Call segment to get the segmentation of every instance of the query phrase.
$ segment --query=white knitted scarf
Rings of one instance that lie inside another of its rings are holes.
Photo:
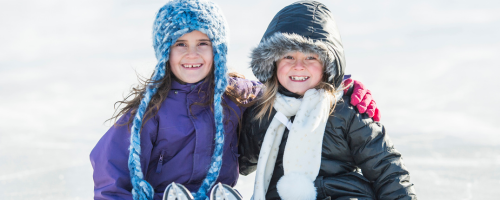
[[[314,182],[319,172],[321,162],[322,142],[326,123],[329,116],[331,106],[333,102],[330,96],[326,94],[324,90],[309,89],[301,100],[291,97],[287,97],[278,93],[274,105],[274,107],[277,111],[268,128],[262,144],[259,156],[252,200],[265,200],[265,196],[271,179],[285,127],[289,128],[289,133],[283,157],[284,176],[279,181],[277,185],[278,193],[283,200],[296,199],[304,200],[311,199],[316,199],[316,190],[314,186]],[[341,90],[336,96],[336,101],[341,99],[343,94]],[[292,125],[289,119],[292,116],[296,116]]]

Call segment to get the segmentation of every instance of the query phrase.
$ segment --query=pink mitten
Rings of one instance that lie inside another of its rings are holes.
[[[350,79],[346,79],[343,83],[345,86],[350,85],[352,82],[353,86],[353,91],[351,97],[351,101],[350,103],[354,106],[356,106],[360,114],[361,113],[365,113],[370,117],[372,117],[374,121],[380,121],[381,117],[380,112],[376,105],[376,103],[373,99],[370,90],[366,89],[363,84],[359,81],[355,80],[348,78]],[[344,90],[344,94],[346,94],[350,87],[349,87]]]

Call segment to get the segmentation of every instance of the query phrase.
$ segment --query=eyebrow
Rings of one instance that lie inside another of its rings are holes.
[[[201,39],[199,40],[196,41],[205,41],[212,42],[208,39]],[[185,42],[188,40],[177,40],[176,43],[179,42]]]

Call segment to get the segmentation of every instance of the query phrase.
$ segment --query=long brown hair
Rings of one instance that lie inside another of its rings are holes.
[[[156,115],[164,100],[166,99],[171,88],[172,81],[175,80],[179,81],[171,71],[169,61],[167,61],[165,67],[165,75],[161,80],[155,81],[152,80],[152,76],[146,80],[138,75],[139,85],[132,88],[129,94],[122,100],[115,102],[115,111],[112,117],[106,121],[114,120],[114,125],[131,125],[138,107],[149,84],[158,84],[158,89],[156,94],[152,97],[144,115],[143,126],[150,119]],[[215,77],[214,79],[214,68],[213,66],[208,75],[203,80],[202,84],[208,84],[208,91],[204,91],[200,88],[198,91],[199,94],[203,93],[202,95],[201,102],[195,102],[189,106],[190,114],[194,116],[191,110],[191,106],[195,105],[204,106],[210,105],[210,109],[213,111]],[[234,85],[229,84],[224,93],[239,106],[246,107],[252,106],[255,102],[246,104],[242,103],[251,98],[255,98],[255,95],[245,96],[239,93]],[[222,99],[222,103],[223,109],[227,109],[233,112],[237,116],[238,124],[241,124],[241,119],[234,109],[227,105],[226,101]],[[116,122],[119,117],[130,112],[130,116],[127,122],[118,124]],[[228,76],[244,78],[244,75],[233,72]],[[121,105],[125,105],[122,108]],[[226,112],[230,114],[232,112]],[[227,116],[226,119],[230,119]]]

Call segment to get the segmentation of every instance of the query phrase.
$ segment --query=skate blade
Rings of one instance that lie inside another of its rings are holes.
[[[239,194],[239,193],[229,186],[225,184],[217,183],[219,184],[215,185],[211,192],[210,196],[210,200],[242,200],[242,198]]]
[[[166,188],[163,196],[163,200],[193,200],[193,197],[187,188],[186,189],[183,185],[177,184],[174,182],[173,182]]]

